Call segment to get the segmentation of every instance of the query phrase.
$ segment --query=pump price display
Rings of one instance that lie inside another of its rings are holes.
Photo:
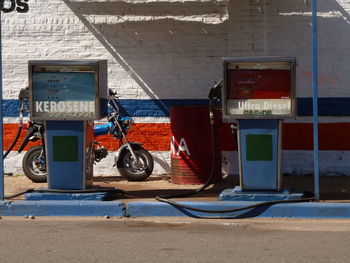
[[[294,73],[295,61],[292,59],[282,59],[262,60],[255,61],[252,59],[242,60],[229,60],[224,64],[225,76],[225,112],[226,116],[233,116],[243,118],[252,118],[256,117],[263,118],[286,116],[292,116],[294,113]]]
[[[32,97],[33,117],[45,119],[90,119],[94,118],[96,109],[95,108],[96,91],[95,90],[95,73],[92,66],[77,66],[63,67],[47,66],[39,67],[34,67],[32,75]]]

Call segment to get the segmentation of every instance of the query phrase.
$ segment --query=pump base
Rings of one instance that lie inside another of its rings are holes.
[[[44,189],[40,189],[36,192],[29,193],[25,194],[25,200],[37,201],[42,200],[52,200],[56,201],[61,200],[71,201],[69,200],[80,201],[103,201],[112,200],[115,194],[122,194],[125,192],[114,188],[113,193],[110,188],[107,191],[102,188],[92,188],[90,189],[95,191],[91,192],[88,192],[88,189],[85,193],[78,190],[75,193],[72,189],[70,193],[61,192],[54,190],[47,189],[43,188]]]
[[[304,197],[304,192],[292,192],[289,190],[276,191],[262,190],[243,190],[238,185],[233,189],[226,189],[219,194],[219,200],[224,201],[272,201],[287,200],[291,200],[300,199]]]

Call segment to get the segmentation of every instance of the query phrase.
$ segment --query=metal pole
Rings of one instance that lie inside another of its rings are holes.
[[[2,81],[2,34],[1,11],[2,13],[1,8],[3,5],[3,0],[1,0],[0,3],[0,200],[4,200],[4,172],[3,151],[3,108],[2,110],[3,104],[3,98],[2,94],[3,90]]]
[[[318,51],[317,30],[318,32],[317,25],[317,0],[312,0],[312,54],[313,74],[313,78],[312,82],[313,86],[313,131],[314,153],[314,189],[315,199],[318,200],[320,199],[319,186],[319,149],[318,140],[319,142],[318,133]]]

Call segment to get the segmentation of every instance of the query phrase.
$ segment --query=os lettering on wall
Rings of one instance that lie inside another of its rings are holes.
[[[30,0],[0,0],[1,8],[1,9],[4,13],[8,13],[12,12],[16,10],[19,13],[27,13],[29,10],[29,6],[28,1]]]

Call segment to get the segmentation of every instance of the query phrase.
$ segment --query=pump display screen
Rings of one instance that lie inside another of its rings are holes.
[[[34,66],[32,74],[32,97],[33,117],[45,119],[55,118],[56,119],[76,118],[85,119],[92,119],[95,115],[96,88],[95,72],[93,66],[72,66],[68,67],[46,66]]]
[[[294,80],[293,76],[294,70],[294,64],[290,61],[268,61],[264,62],[242,61],[236,62],[232,61],[225,64],[225,91],[226,115],[231,115],[243,117],[255,117],[288,116],[292,115],[293,111],[293,88]]]
[[[291,76],[290,71],[286,70],[229,70],[227,74],[227,98],[230,99],[291,99]]]

